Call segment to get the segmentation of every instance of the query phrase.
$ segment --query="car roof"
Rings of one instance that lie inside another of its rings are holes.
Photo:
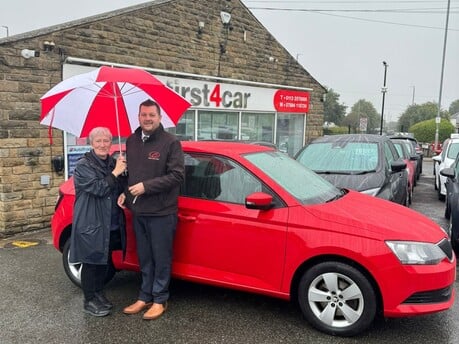
[[[318,138],[311,142],[312,143],[335,142],[376,142],[376,143],[388,141],[390,140],[385,136],[378,135],[374,134],[344,134],[340,135],[328,135]]]
[[[182,146],[185,151],[193,152],[218,153],[230,156],[239,155],[250,153],[268,151],[275,151],[274,148],[263,145],[244,143],[237,142],[219,141],[181,141]]]
[[[387,136],[391,139],[396,139],[409,140],[414,142],[417,143],[417,140],[413,137],[406,136],[402,135],[390,135],[392,136]]]

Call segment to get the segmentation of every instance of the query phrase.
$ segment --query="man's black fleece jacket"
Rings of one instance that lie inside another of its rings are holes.
[[[125,189],[126,204],[133,212],[136,216],[162,216],[177,213],[178,207],[178,196],[180,191],[180,187],[184,180],[184,156],[180,141],[173,135],[165,131],[161,124],[150,136],[144,143],[141,137],[142,132],[140,127],[126,140],[126,148],[128,176],[128,185],[133,185],[142,182],[145,188],[145,193],[137,197],[135,201],[133,196]]]

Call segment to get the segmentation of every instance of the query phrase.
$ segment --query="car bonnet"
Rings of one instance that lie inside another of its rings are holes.
[[[436,243],[446,236],[446,233],[442,230],[440,226],[429,218],[413,210],[395,203],[370,196],[354,191],[350,191],[339,199],[331,202],[318,205],[304,207],[310,214],[320,219],[329,223],[329,228],[335,229],[339,227],[341,231],[348,231],[354,234],[357,227],[358,235],[370,237],[382,240],[403,240],[429,242]]]

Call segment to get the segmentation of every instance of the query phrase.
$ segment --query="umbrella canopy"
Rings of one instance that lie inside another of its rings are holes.
[[[91,129],[100,126],[109,128],[114,136],[129,136],[139,125],[138,118],[139,104],[148,99],[152,99],[160,106],[163,126],[167,128],[175,126],[182,115],[191,105],[187,100],[145,70],[130,68],[119,68],[103,66],[90,72],[74,76],[64,80],[55,86],[41,97],[41,109],[40,124],[66,131],[78,137],[87,137]]]

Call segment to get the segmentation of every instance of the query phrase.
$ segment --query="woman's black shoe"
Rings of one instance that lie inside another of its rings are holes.
[[[108,309],[112,309],[113,308],[113,304],[108,300],[102,292],[96,292],[95,294],[95,298],[97,298],[99,300],[102,305]]]
[[[84,301],[84,312],[97,317],[100,317],[108,315],[111,311],[106,307],[95,297],[92,300],[88,301]]]

